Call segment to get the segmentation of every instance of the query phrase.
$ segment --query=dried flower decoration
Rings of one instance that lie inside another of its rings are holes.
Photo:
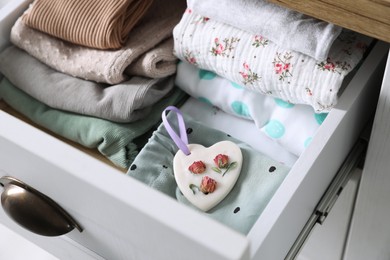
[[[214,161],[217,167],[220,168],[224,169],[225,168],[228,166],[229,159],[227,155],[222,154],[218,154],[214,159]]]
[[[214,162],[217,167],[212,167],[212,171],[213,170],[218,173],[222,173],[222,177],[223,176],[231,169],[232,169],[237,166],[237,162],[235,162],[229,163],[229,159],[227,155],[222,154],[218,154],[214,159]],[[223,174],[221,169],[225,169],[224,173],[223,171]]]
[[[205,194],[212,193],[216,189],[217,183],[215,180],[207,176],[204,176],[202,179],[200,187],[200,191],[201,191]]]
[[[215,191],[217,184],[217,182],[213,179],[208,176],[204,176],[201,181],[200,187],[194,184],[190,184],[189,187],[192,191],[194,195],[196,192],[196,190],[200,191],[206,195]]]
[[[189,167],[188,170],[193,173],[196,174],[200,174],[204,172],[205,172],[206,168],[206,165],[201,161],[197,161],[193,162]]]

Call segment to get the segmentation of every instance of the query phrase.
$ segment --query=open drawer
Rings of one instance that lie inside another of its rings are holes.
[[[67,234],[59,237],[45,237],[34,234],[18,226],[1,211],[0,220],[4,224],[61,259],[262,259],[283,259],[298,236],[337,171],[375,110],[376,103],[388,48],[386,44],[378,43],[371,51],[340,98],[338,105],[331,111],[310,144],[297,161],[247,236],[242,235],[223,225],[189,208],[125,175],[121,172],[72,146],[26,123],[3,111],[0,111],[0,176],[8,175],[23,181],[54,200],[70,214],[83,228],[82,232],[74,230]],[[13,0],[0,13],[0,50],[8,44],[8,37],[12,24],[27,6],[29,1]]]

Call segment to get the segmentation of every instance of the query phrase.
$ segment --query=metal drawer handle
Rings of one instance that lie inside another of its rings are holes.
[[[45,236],[59,236],[69,232],[75,228],[82,232],[82,228],[78,224],[67,212],[51,199],[28,185],[19,180],[9,176],[4,176],[0,178],[0,185],[4,187],[4,190],[1,195],[1,203],[4,210],[15,222],[34,233]]]

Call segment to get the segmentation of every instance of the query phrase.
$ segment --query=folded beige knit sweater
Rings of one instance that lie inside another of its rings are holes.
[[[144,15],[154,0],[82,0],[35,0],[28,12],[24,15],[23,20],[28,26],[70,42],[94,48],[103,49],[112,49],[122,47],[128,38],[129,33]]]
[[[125,74],[129,76],[142,76],[150,78],[162,78],[167,76],[172,75],[176,72],[178,59],[173,53],[173,38],[171,37],[166,40],[151,50],[147,52],[143,55],[135,62],[128,66],[125,71]]]
[[[11,42],[39,60],[54,69],[72,76],[97,82],[112,84],[117,84],[129,79],[124,70],[130,66],[128,73],[134,75],[153,77],[153,75],[162,75],[157,71],[150,71],[149,75],[145,73],[153,66],[147,63],[146,59],[152,63],[156,59],[150,59],[147,53],[156,51],[162,48],[170,53],[166,54],[172,58],[172,49],[167,49],[163,42],[172,36],[172,31],[175,26],[180,20],[186,7],[186,2],[182,0],[170,0],[168,5],[164,0],[154,0],[154,2],[143,19],[140,22],[132,31],[124,47],[117,50],[102,50],[94,49],[70,43],[28,27],[19,19],[14,25],[11,31]],[[172,70],[171,60],[165,59],[167,63],[169,75]],[[157,64],[157,68],[161,70],[164,62]],[[144,68],[134,68],[134,66],[144,66]],[[134,62],[138,64],[133,66]]]

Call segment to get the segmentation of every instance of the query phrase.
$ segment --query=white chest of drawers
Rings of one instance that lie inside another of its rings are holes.
[[[61,259],[251,259],[281,259],[285,256],[362,130],[374,112],[386,55],[388,48],[386,44],[378,43],[359,69],[340,99],[339,103],[328,116],[310,145],[298,160],[248,235],[244,236],[194,211],[126,176],[114,168],[0,110],[0,173],[20,179],[51,198],[59,204],[80,223],[84,230],[81,234],[76,230],[58,238],[44,237],[33,234],[18,226],[1,211],[0,221]],[[10,3],[0,12],[0,50],[9,44],[8,37],[12,24],[29,3],[25,0],[17,0]]]

